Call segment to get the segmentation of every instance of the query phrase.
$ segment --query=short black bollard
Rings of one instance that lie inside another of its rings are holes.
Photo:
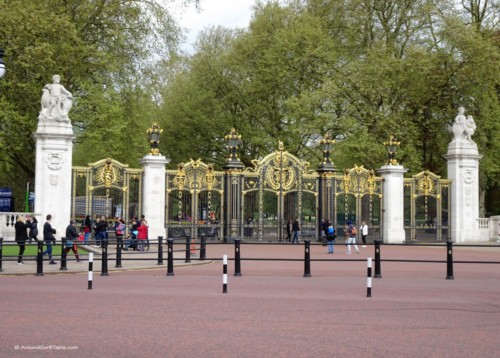
[[[0,237],[0,272],[4,271],[3,270],[2,268],[3,254],[3,237]]]
[[[240,238],[236,238],[234,239],[235,249],[235,271],[234,276],[242,276],[241,271],[241,267],[240,248],[240,244],[241,240]]]
[[[67,239],[66,237],[62,237],[61,240],[61,263],[60,270],[65,271],[67,270],[67,254],[66,249]]]
[[[190,249],[191,238],[190,236],[186,236],[186,248],[185,259],[185,263],[189,263],[191,262],[191,258]]]
[[[452,249],[453,241],[447,241],[447,275],[446,279],[451,280],[455,279],[454,278],[453,271],[453,253]]]
[[[43,242],[42,240],[38,240],[37,247],[37,269],[36,276],[43,276]]]
[[[227,293],[227,260],[228,258],[226,254],[224,254],[223,257],[223,293]]]
[[[89,261],[88,272],[88,290],[92,290],[93,271],[93,252],[89,253]]]
[[[304,264],[304,276],[302,277],[311,277],[310,268],[310,240],[304,240],[305,253]]]
[[[108,240],[106,239],[102,241],[101,242],[102,249],[101,266],[101,276],[108,276]]]
[[[381,271],[380,249],[380,246],[382,241],[380,240],[374,240],[375,246],[375,269],[374,278],[382,278]]]
[[[122,262],[121,264],[122,258],[123,239],[123,236],[121,235],[117,235],[117,240],[116,255],[116,259],[115,268],[121,268],[122,266]]]
[[[206,236],[202,236],[200,240],[200,256],[199,260],[205,260],[206,258]]]
[[[158,260],[157,265],[163,265],[163,246],[163,238],[162,236],[158,236]]]
[[[367,259],[367,297],[371,297],[372,281],[372,259],[373,258],[369,257]]]
[[[167,241],[168,245],[168,249],[167,270],[167,276],[174,276],[173,254],[173,245],[174,239],[170,238],[168,238]]]

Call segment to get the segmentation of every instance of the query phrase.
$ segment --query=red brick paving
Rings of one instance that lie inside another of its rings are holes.
[[[229,260],[228,294],[222,294],[222,262],[216,261],[207,265],[175,268],[173,277],[166,277],[166,266],[155,270],[112,272],[107,278],[94,274],[93,290],[87,290],[87,274],[31,276],[0,276],[0,357],[496,357],[500,349],[500,266],[491,264],[454,264],[454,280],[446,280],[446,263],[414,263],[382,262],[382,279],[373,279],[372,298],[366,298],[366,257],[373,254],[373,247],[363,248],[360,255],[345,255],[343,246],[337,246],[335,255],[326,255],[326,247],[312,245],[311,259],[332,259],[324,262],[311,262],[311,278],[303,278],[304,264],[300,261],[241,261],[242,277],[234,277],[234,262]],[[447,250],[443,247],[382,246],[382,259],[445,260]],[[304,246],[241,245],[241,258],[304,258]],[[489,247],[485,249],[454,249],[454,260],[500,261],[500,247]],[[234,254],[234,245],[214,245],[207,248],[208,258],[221,258],[225,252],[232,258]],[[77,346],[77,350],[63,350],[60,346]],[[14,348],[17,346],[38,348],[34,350]],[[357,258],[362,261],[338,261]]]

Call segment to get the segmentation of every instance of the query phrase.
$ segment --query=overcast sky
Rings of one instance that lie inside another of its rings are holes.
[[[185,10],[174,9],[181,26],[186,28],[190,31],[187,35],[187,43],[181,47],[188,52],[192,52],[192,46],[199,32],[206,27],[214,25],[218,25],[229,28],[245,28],[248,26],[252,13],[251,9],[256,0],[200,0],[201,11],[197,11],[192,4]]]

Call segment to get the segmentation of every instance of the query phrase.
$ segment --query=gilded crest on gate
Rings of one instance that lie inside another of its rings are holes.
[[[118,177],[119,177],[114,166],[113,165],[112,160],[108,158],[105,163],[105,164],[99,171],[97,177],[97,182],[104,185],[106,188],[110,187],[118,181]]]

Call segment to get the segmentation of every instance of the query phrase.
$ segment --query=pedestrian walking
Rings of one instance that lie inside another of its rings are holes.
[[[360,228],[361,233],[362,237],[362,241],[363,245],[362,247],[366,247],[366,241],[368,234],[368,224],[367,226],[366,221],[362,221],[362,224]]]
[[[38,228],[37,226],[38,222],[35,216],[34,215],[32,216],[27,216],[26,224],[29,230],[29,234],[28,235],[30,244],[33,239],[36,241],[38,241]]]
[[[148,252],[150,248],[149,236],[148,227],[149,229],[149,224],[146,219],[145,216],[146,215],[141,215],[141,226],[144,225],[146,226],[146,236],[145,247]]]
[[[84,244],[87,245],[88,245],[88,243],[92,229],[92,220],[90,215],[87,215],[85,218],[83,225],[84,239]]]
[[[19,265],[23,265],[24,264],[22,260],[25,249],[25,245],[27,240],[28,240],[28,230],[27,232],[28,227],[25,220],[24,216],[20,215],[19,215],[15,224],[15,240],[19,247],[19,251],[17,264]]]
[[[51,225],[52,216],[49,213],[46,217],[46,222],[44,223],[43,232],[43,239],[47,248],[43,251],[42,255],[48,254],[49,260],[49,264],[57,264],[57,262],[52,259],[52,245],[56,243],[56,239],[54,235],[56,231]]]
[[[298,244],[299,242],[298,235],[299,237],[300,226],[298,217],[296,217],[292,224],[292,228],[293,234],[292,244]]]
[[[142,219],[140,220],[140,224],[141,225],[137,226],[138,235],[137,233],[138,244],[139,243],[138,251],[145,251],[145,245],[147,241],[148,233],[148,226],[146,221]]]
[[[330,224],[331,226],[331,221],[329,224],[329,220],[325,220],[324,217],[321,222],[321,228],[320,232],[322,233],[322,242],[323,246],[325,246],[327,245],[328,237],[328,231]]]
[[[77,262],[80,262],[80,258],[79,258],[77,242],[79,235],[79,234],[75,226],[75,221],[71,220],[69,225],[67,226],[66,231],[66,246],[65,250],[67,255],[71,249],[72,250],[77,260]]]
[[[287,237],[286,238],[286,242],[291,242],[292,231],[293,221],[290,219],[289,219],[286,226]]]
[[[347,246],[347,254],[351,254],[351,245],[355,245],[354,246],[355,249],[358,254],[360,253],[357,244],[356,246],[356,241],[357,229],[355,225],[349,221],[347,223],[347,231],[348,235]]]
[[[107,230],[108,224],[105,217],[103,216],[102,215],[99,221],[96,225],[96,246],[99,247],[104,244],[105,241],[107,241]]]
[[[328,246],[328,254],[333,254],[334,252],[334,242],[336,238],[336,231],[331,221],[327,219],[326,223],[327,231],[326,241]]]

